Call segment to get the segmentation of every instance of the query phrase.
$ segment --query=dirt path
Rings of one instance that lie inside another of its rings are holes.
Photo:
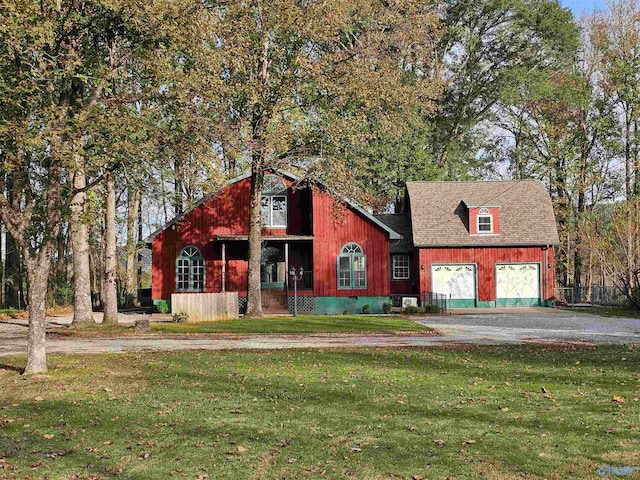
[[[144,350],[167,351],[194,349],[210,350],[239,349],[335,348],[346,347],[410,347],[433,346],[455,343],[490,344],[509,344],[567,342],[598,344],[619,344],[640,343],[640,331],[636,320],[610,319],[588,315],[584,318],[554,313],[550,316],[525,314],[520,310],[521,317],[512,314],[488,315],[460,315],[422,318],[420,322],[437,330],[440,335],[397,335],[389,334],[373,335],[351,334],[267,335],[230,335],[186,336],[153,334],[107,338],[68,337],[50,336],[47,340],[47,353],[113,353]],[[9,322],[0,322],[0,356],[25,354],[28,328],[25,319]],[[70,323],[70,317],[53,317],[48,319],[50,326]],[[137,315],[122,315],[120,321],[125,324],[136,321]]]

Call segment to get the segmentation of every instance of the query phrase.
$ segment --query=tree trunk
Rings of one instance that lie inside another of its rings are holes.
[[[46,351],[45,347],[46,325],[46,306],[47,284],[50,269],[51,251],[51,245],[45,245],[37,255],[31,256],[25,251],[27,274],[29,286],[29,332],[27,350],[27,362],[24,375],[43,373],[47,371]]]
[[[184,174],[182,162],[181,160],[176,160],[174,163],[174,198],[173,202],[174,206],[174,214],[179,215],[183,213],[184,206],[183,203],[183,194],[184,186],[183,182],[184,178]]]
[[[22,293],[22,274],[19,250],[16,242],[11,233],[7,230],[6,234],[5,251],[6,258],[5,265],[5,299],[7,308],[20,309],[24,307],[24,299]],[[7,197],[10,204],[13,202],[14,185],[12,176],[8,176],[6,182]]]
[[[3,254],[3,237],[4,239],[3,230],[3,225],[0,220],[0,286],[3,286],[5,283],[4,255]],[[0,288],[0,308],[4,308],[5,302],[5,293],[4,288]]]
[[[140,190],[130,186],[128,193],[127,231],[126,260],[125,304],[138,306],[138,295],[137,288],[138,284],[136,258],[137,248],[136,239],[135,224],[140,203]]]
[[[71,174],[71,184],[75,192],[70,203],[71,215],[70,223],[74,278],[74,316],[72,326],[94,321],[92,314],[91,283],[88,234],[88,230],[85,220],[87,197],[86,190],[86,177],[84,169],[80,168]],[[75,157],[76,164],[80,164],[81,160]]]
[[[116,324],[118,321],[116,271],[117,266],[116,237],[116,200],[114,178],[113,172],[108,172],[105,176],[106,188],[105,211],[105,257],[104,286],[104,318],[103,323],[108,324]]]
[[[248,300],[246,317],[263,317],[262,307],[260,278],[261,258],[261,237],[262,229],[261,208],[263,173],[260,162],[253,162],[251,176],[251,186],[249,214],[249,241],[248,264]]]

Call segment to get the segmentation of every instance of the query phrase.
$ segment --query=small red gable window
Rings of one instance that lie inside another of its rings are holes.
[[[496,235],[500,233],[499,212],[499,207],[497,206],[482,207],[478,206],[469,207],[469,233],[472,235]]]
[[[493,233],[493,217],[491,213],[488,208],[480,208],[476,217],[477,223],[477,228],[476,230],[478,234],[487,234]]]

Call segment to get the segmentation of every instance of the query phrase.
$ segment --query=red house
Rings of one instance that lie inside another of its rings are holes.
[[[340,203],[336,212],[334,200],[320,188],[284,171],[265,175],[262,205],[262,236],[261,283],[263,291],[263,306],[266,311],[284,311],[293,304],[288,293],[292,288],[287,273],[290,267],[303,268],[303,279],[298,283],[299,297],[299,310],[324,314],[350,312],[362,312],[364,305],[369,305],[371,312],[381,312],[383,303],[388,301],[390,291],[389,244],[402,237],[391,228],[352,202]],[[173,292],[207,292],[238,291],[242,309],[246,307],[248,232],[248,209],[250,194],[250,177],[246,175],[235,179],[213,197],[203,200],[187,213],[174,219],[150,236],[152,252],[152,297],[154,301],[170,299]]]
[[[405,210],[402,214],[374,216],[352,202],[336,203],[323,189],[288,173],[278,171],[266,175],[263,189],[261,281],[265,311],[286,311],[292,309],[291,285],[287,273],[291,266],[304,271],[299,287],[298,309],[321,314],[361,312],[366,304],[372,313],[378,313],[391,296],[413,296],[420,299],[428,292],[445,294],[451,307],[490,307],[508,305],[551,305],[553,290],[553,248],[558,239],[550,198],[540,183],[533,181],[501,182],[412,182],[407,184]],[[214,196],[204,199],[188,212],[177,217],[150,236],[152,252],[152,296],[155,302],[170,299],[171,293],[238,291],[242,310],[246,303],[247,278],[249,175],[234,179]]]
[[[446,295],[450,307],[486,307],[542,305],[551,306],[553,302],[553,271],[554,248],[559,242],[551,199],[541,183],[533,180],[495,182],[408,182],[406,189],[404,214],[377,216],[381,220],[391,226],[406,238],[391,245],[391,293],[416,294],[434,292]]]

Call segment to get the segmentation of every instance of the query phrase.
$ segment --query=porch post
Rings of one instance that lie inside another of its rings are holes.
[[[284,246],[285,260],[285,285],[288,289],[289,263],[289,246],[288,242],[285,242]]]
[[[226,287],[226,245],[223,241],[222,244],[222,270],[221,287],[221,291],[225,293]]]

